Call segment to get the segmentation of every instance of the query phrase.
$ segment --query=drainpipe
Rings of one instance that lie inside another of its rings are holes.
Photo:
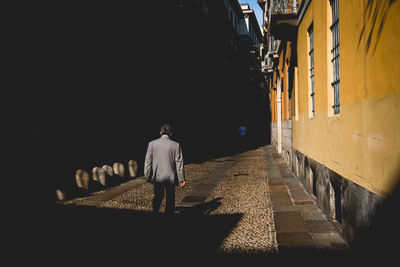
[[[279,154],[282,153],[282,132],[281,111],[282,113],[281,106],[281,81],[279,73],[279,69],[278,67],[277,74],[277,101],[276,99],[277,105],[277,150]]]

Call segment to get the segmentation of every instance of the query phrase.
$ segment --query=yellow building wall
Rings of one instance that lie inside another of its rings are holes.
[[[369,0],[339,1],[340,61],[340,114],[334,115],[332,111],[332,73],[330,48],[331,44],[331,33],[329,29],[331,21],[329,0],[313,0],[310,4],[299,26],[297,39],[298,71],[297,100],[298,120],[293,120],[293,147],[301,152],[357,184],[381,196],[386,196],[399,181],[400,169],[400,17],[400,2],[381,1],[375,0],[369,5]],[[315,117],[309,116],[309,73],[308,36],[307,29],[313,22],[314,32],[315,96]],[[373,15],[376,10],[378,15],[374,25]]]
[[[277,106],[276,101],[277,95],[277,77],[278,77],[277,73],[279,70],[279,76],[281,79],[281,120],[286,120],[290,119],[293,111],[292,103],[289,98],[289,75],[288,77],[289,67],[288,62],[292,61],[290,57],[291,53],[291,42],[285,42],[280,44],[284,46],[279,54],[279,60],[277,68],[274,72],[271,78],[272,79],[270,91],[271,103],[271,121],[274,122],[277,120]],[[276,90],[273,90],[274,87]]]

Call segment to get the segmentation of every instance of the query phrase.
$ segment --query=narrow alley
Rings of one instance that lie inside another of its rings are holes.
[[[199,266],[352,266],[386,266],[398,261],[400,232],[398,211],[400,207],[400,18],[400,0],[203,0],[139,1],[72,0],[47,1],[9,2],[4,3],[3,28],[5,44],[4,78],[1,101],[3,154],[2,169],[6,253],[12,263],[4,266]]]

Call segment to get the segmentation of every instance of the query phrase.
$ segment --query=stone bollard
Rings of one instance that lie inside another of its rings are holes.
[[[130,177],[135,178],[137,176],[138,168],[137,162],[133,160],[130,160],[128,163]]]
[[[124,178],[124,168],[123,164],[116,162],[113,164],[113,168],[114,174],[115,174],[121,177],[122,178]]]
[[[106,186],[111,186],[115,183],[115,179],[113,169],[111,166],[107,165],[103,165],[102,168],[104,170],[105,178],[106,176],[105,180],[106,182],[104,183],[108,185]]]
[[[92,171],[92,173],[93,181],[97,181],[98,182],[102,185],[105,186],[106,184],[106,174],[104,169],[99,167],[94,167]]]
[[[99,181],[99,169],[101,168],[95,167],[92,169],[92,177],[93,181]]]
[[[77,170],[75,175],[76,183],[78,187],[83,189],[88,190],[89,182],[89,176],[88,172],[87,172],[83,170]]]
[[[65,200],[66,198],[66,194],[62,191],[60,189],[56,189],[56,195],[58,200]]]
[[[103,165],[102,168],[105,172],[106,174],[112,177],[114,175],[113,168],[111,166],[107,165]]]
[[[106,186],[106,173],[104,169],[102,168],[98,168],[98,182],[104,186]]]

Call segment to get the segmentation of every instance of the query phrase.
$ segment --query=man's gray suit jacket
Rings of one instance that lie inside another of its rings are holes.
[[[145,175],[148,172],[149,168],[152,168],[152,172],[151,183],[158,182],[169,182],[172,184],[176,184],[176,182],[181,182],[185,181],[184,167],[183,162],[183,156],[181,148],[179,143],[172,141],[168,136],[164,135],[158,139],[151,141],[148,145],[146,156],[145,158],[144,171]]]

